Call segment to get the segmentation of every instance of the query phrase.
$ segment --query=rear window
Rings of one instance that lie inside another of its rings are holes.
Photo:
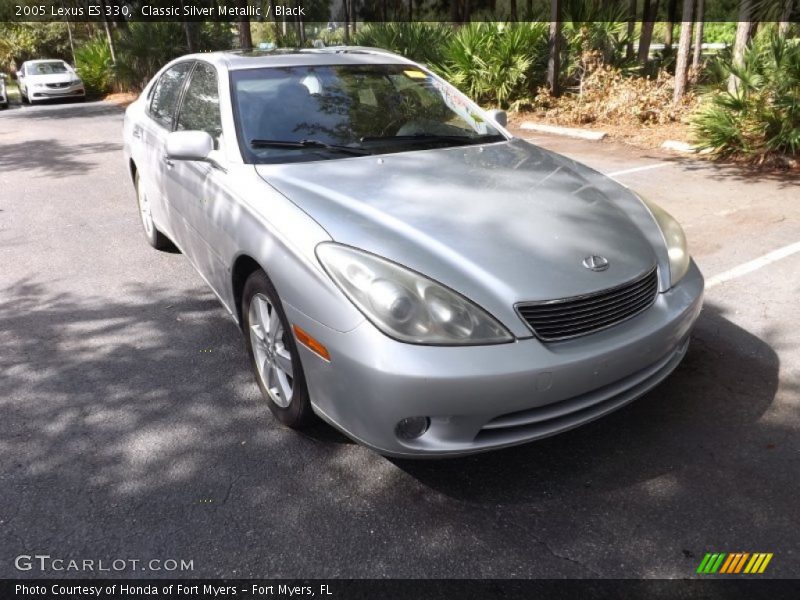
[[[163,73],[155,86],[149,110],[151,117],[157,122],[166,128],[171,129],[173,120],[182,88],[186,77],[192,66],[192,62],[183,62],[172,67]]]

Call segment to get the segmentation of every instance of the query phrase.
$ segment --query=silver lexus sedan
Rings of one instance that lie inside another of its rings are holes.
[[[124,147],[147,242],[159,249],[175,244],[186,256],[240,326],[257,383],[274,415],[289,427],[303,427],[315,414],[356,440],[386,455],[414,457],[461,455],[523,443],[574,428],[621,407],[663,381],[683,358],[702,302],[703,278],[689,255],[682,228],[665,211],[620,184],[580,164],[516,138],[504,129],[505,113],[484,110],[423,66],[384,51],[353,46],[285,52],[195,54],[165,65],[125,113]]]

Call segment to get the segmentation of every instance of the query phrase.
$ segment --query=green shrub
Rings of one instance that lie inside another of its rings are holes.
[[[83,81],[88,95],[93,96],[100,96],[111,91],[114,79],[114,68],[110,50],[106,39],[102,37],[95,37],[77,48],[75,53],[76,57],[76,70]]]
[[[705,22],[703,32],[703,43],[720,43],[733,44],[735,37],[737,25],[735,22]]]
[[[453,28],[437,23],[385,22],[368,24],[359,29],[354,38],[354,43],[358,45],[385,49],[402,55],[410,59],[437,68],[442,62],[445,48],[453,33]]]
[[[543,81],[547,51],[547,22],[513,24],[491,23],[471,23],[459,29],[449,40],[444,50],[441,70],[446,77],[463,91],[480,103],[507,106],[531,100],[537,86]]]
[[[709,149],[719,156],[744,158],[756,162],[764,162],[778,155],[797,155],[800,150],[800,44],[771,34],[758,37],[746,50],[742,65],[736,66],[729,60],[719,66],[725,74],[738,76],[738,84],[734,90],[718,90],[708,94],[706,101],[693,119],[693,128],[699,148]]]

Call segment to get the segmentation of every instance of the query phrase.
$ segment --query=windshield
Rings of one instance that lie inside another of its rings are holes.
[[[27,66],[27,75],[43,75],[69,72],[66,64],[60,61],[53,61],[51,62],[47,62],[35,63]]]
[[[237,126],[242,148],[250,162],[264,163],[341,158],[358,154],[375,154],[506,140],[497,129],[482,119],[476,106],[462,97],[455,89],[410,65],[341,65],[333,66],[278,67],[232,71],[231,76],[232,90],[237,116]]]

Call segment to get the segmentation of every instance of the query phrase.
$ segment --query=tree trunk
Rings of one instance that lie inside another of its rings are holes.
[[[787,37],[791,23],[791,18],[794,0],[785,0],[784,7],[780,19],[778,30],[778,35],[783,38]]]
[[[644,7],[641,32],[639,44],[638,57],[639,62],[644,65],[649,61],[649,53],[656,16],[658,9],[659,0],[644,0]]]
[[[460,22],[461,18],[460,9],[459,4],[460,4],[459,0],[450,0],[450,18],[451,22],[456,23]]]
[[[249,18],[241,18],[238,23],[238,30],[240,49],[247,51],[252,49],[252,38]],[[237,5],[243,12],[247,7],[247,0],[238,0]]]
[[[104,30],[106,35],[113,64],[116,65],[116,55],[115,48],[112,35],[109,27],[108,20],[106,14],[106,9],[105,0],[101,0],[101,9],[102,13]]]
[[[66,23],[68,34],[69,43],[71,52],[72,60],[72,66],[77,68],[75,51],[72,32],[72,28],[68,16],[66,19]]]
[[[560,87],[559,83],[560,67],[561,33],[561,15],[560,4],[561,0],[551,0],[549,39],[548,42],[548,56],[547,83],[551,93],[554,97],[560,95]]]
[[[702,49],[704,26],[704,0],[697,0],[697,5],[695,23],[695,28],[694,51],[693,55],[692,68],[695,72],[699,69],[702,58]]]
[[[343,0],[344,8],[344,39],[345,45],[350,45],[350,5],[349,7],[350,0]]]
[[[745,52],[749,40],[752,27],[751,17],[752,11],[752,0],[741,0],[739,18],[733,51],[733,64],[736,66],[742,66]],[[733,94],[737,92],[739,79],[731,73],[728,83],[728,91]]]
[[[413,7],[413,0],[408,0],[408,14],[409,22],[413,21],[413,12],[414,14]]]
[[[631,60],[634,55],[634,41],[637,11],[637,0],[630,0],[629,8],[627,32],[628,39],[626,47],[626,60]]]
[[[186,40],[186,44],[188,53],[192,53],[196,52],[193,37],[191,29],[191,23],[185,18],[183,18],[181,23],[184,30]],[[181,15],[183,14],[184,8],[184,0],[180,0]]]
[[[681,19],[681,26],[679,42],[676,65],[675,82],[673,101],[675,105],[679,104],[685,93],[687,78],[690,52],[692,40],[693,12],[694,0],[683,0]]]
[[[669,0],[667,10],[667,19],[664,43],[666,49],[671,49],[673,42],[673,33],[674,25],[676,20],[677,0]]]
[[[511,21],[515,22],[518,20],[517,9],[517,4],[516,0],[510,0],[510,13]]]

